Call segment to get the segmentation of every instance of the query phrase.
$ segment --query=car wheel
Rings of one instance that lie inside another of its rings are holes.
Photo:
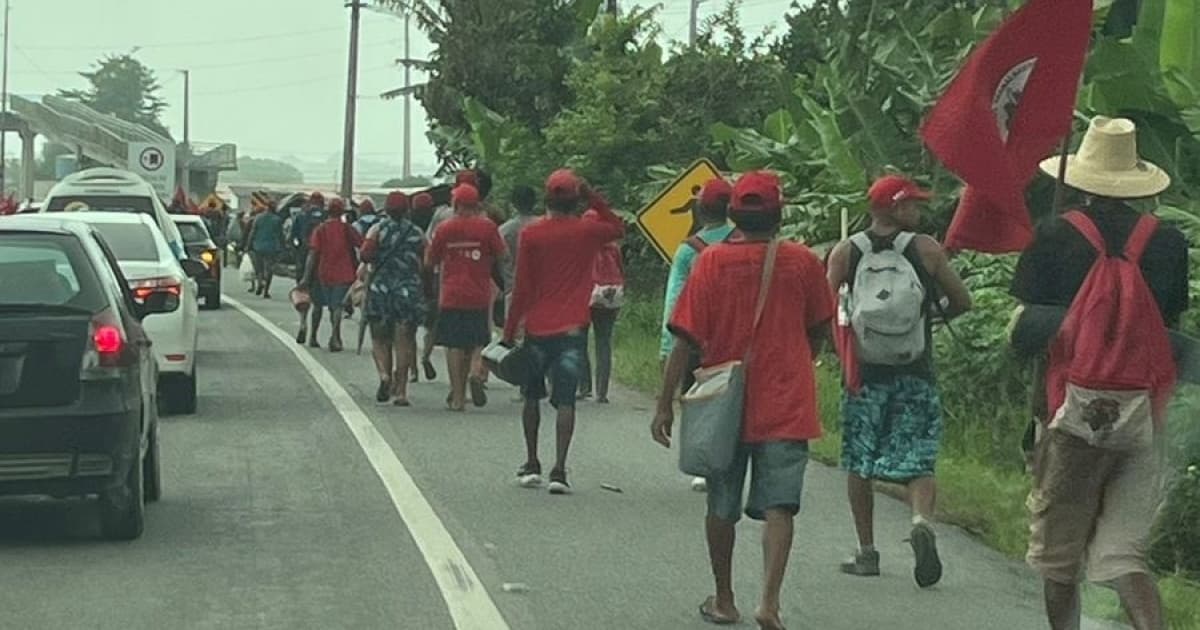
[[[125,481],[121,488],[101,495],[99,515],[102,535],[109,540],[134,540],[140,537],[144,530],[145,510],[143,480],[143,464],[139,461],[131,465]]]
[[[149,431],[147,453],[142,464],[143,468],[144,497],[146,502],[156,502],[160,500],[162,492],[161,469],[159,450],[157,421],[151,427]]]
[[[196,413],[197,407],[197,390],[196,371],[194,367],[191,375],[171,375],[165,378],[162,387],[165,400],[165,406],[169,414],[181,414],[188,415]]]

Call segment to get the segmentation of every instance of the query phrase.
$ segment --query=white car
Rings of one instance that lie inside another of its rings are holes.
[[[143,214],[150,216],[161,232],[174,256],[179,260],[187,259],[183,238],[153,187],[135,173],[113,168],[91,168],[68,175],[53,187],[41,207],[40,212],[89,211],[122,212]]]
[[[127,280],[137,302],[143,304],[147,297],[158,292],[172,293],[179,297],[179,307],[171,313],[148,315],[142,324],[152,343],[151,350],[158,366],[160,399],[168,413],[195,413],[197,404],[196,365],[198,305],[198,288],[194,277],[207,273],[207,267],[199,261],[189,259],[177,260],[152,217],[142,213],[90,212],[61,213],[58,217],[88,223],[101,235]]]

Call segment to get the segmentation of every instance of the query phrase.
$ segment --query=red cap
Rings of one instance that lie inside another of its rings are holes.
[[[904,177],[896,175],[888,175],[877,180],[869,189],[868,195],[873,209],[883,209],[890,208],[905,200],[929,200],[933,194],[923,189],[914,182]]]
[[[453,189],[452,194],[452,202],[455,207],[465,206],[466,207],[474,207],[478,205],[480,201],[480,197],[477,189],[473,186],[469,184],[460,184]]]
[[[339,215],[344,213],[346,209],[345,201],[338,197],[334,197],[328,204],[327,210],[330,215]]]
[[[553,172],[546,181],[545,192],[547,200],[566,201],[574,201],[580,198],[581,181],[571,169],[560,169]]]
[[[369,198],[364,200],[359,204],[360,210],[367,211],[367,210],[374,211],[375,207],[373,201]]]
[[[457,173],[455,181],[456,185],[468,184],[478,189],[478,177],[475,171],[471,170],[464,170]]]
[[[322,193],[317,190],[310,195],[309,199],[310,203],[324,205],[325,203],[325,199]]]
[[[427,210],[432,208],[434,204],[433,196],[428,193],[422,192],[414,196],[411,201],[412,208],[422,210]]]
[[[727,206],[732,195],[733,189],[727,181],[722,178],[718,177],[707,182],[702,189],[699,196],[699,203],[701,207],[708,208],[713,208],[721,206]]]
[[[782,208],[782,193],[780,180],[775,174],[767,171],[752,171],[742,175],[733,186],[731,200],[731,210],[743,212],[780,212]]]
[[[406,210],[409,208],[409,199],[406,194],[400,191],[393,191],[388,194],[385,203],[385,209],[390,211],[391,210],[401,209]]]

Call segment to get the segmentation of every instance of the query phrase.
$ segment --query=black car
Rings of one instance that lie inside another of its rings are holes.
[[[207,225],[201,217],[193,215],[172,215],[172,219],[176,224],[184,241],[184,246],[188,257],[202,261],[208,268],[208,272],[195,278],[199,289],[199,295],[204,301],[204,309],[219,309],[221,304],[221,276],[223,266],[221,262],[222,252],[220,248],[211,237]]]
[[[87,223],[55,219],[42,214],[0,218],[0,496],[46,495],[58,498],[98,495],[101,531],[106,538],[126,540],[138,538],[144,530],[144,502],[157,500],[161,493],[156,390],[158,369],[140,320],[150,314],[171,312],[178,307],[178,297],[168,292],[154,293],[138,304],[103,238]]]

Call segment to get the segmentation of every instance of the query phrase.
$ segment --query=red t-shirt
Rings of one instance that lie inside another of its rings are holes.
[[[747,380],[743,440],[748,443],[809,440],[821,437],[822,429],[818,416],[815,377],[807,331],[831,320],[836,308],[821,261],[804,245],[787,242],[780,245],[769,294],[746,371]],[[745,358],[750,339],[766,248],[763,242],[731,242],[710,246],[698,259],[670,320],[670,330],[692,340],[701,350],[703,366],[709,367]]]
[[[507,252],[496,224],[484,216],[455,216],[441,224],[436,230],[427,255],[429,266],[441,266],[440,274],[441,292],[438,305],[445,309],[478,310],[490,308],[493,300],[492,270],[496,260]]]
[[[589,217],[553,216],[529,224],[520,234],[516,276],[505,332],[505,338],[513,339],[523,323],[527,336],[542,337],[559,335],[584,327],[590,323],[590,305],[594,282],[594,268],[597,256],[606,245],[623,236],[625,224],[604,203],[594,202],[598,211]]]
[[[357,270],[351,248],[357,249],[363,244],[362,236],[348,224],[338,219],[328,219],[314,230],[310,238],[310,251],[319,255],[317,267],[317,279],[321,285],[328,286],[350,285],[355,282]]]

